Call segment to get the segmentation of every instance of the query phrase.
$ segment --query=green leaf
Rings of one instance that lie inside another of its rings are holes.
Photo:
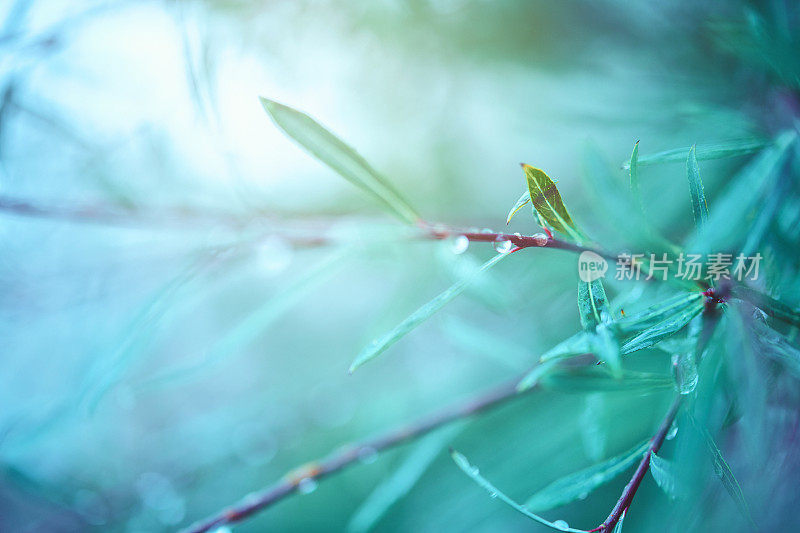
[[[584,330],[591,332],[595,330],[599,324],[609,321],[611,317],[608,307],[607,297],[601,280],[598,279],[591,282],[579,281],[578,292],[578,306],[581,324]]]
[[[442,328],[448,339],[457,347],[465,352],[477,354],[485,358],[517,372],[521,370],[523,362],[527,368],[530,357],[530,350],[521,345],[509,340],[507,335],[491,332],[480,324],[468,322],[455,317],[449,317],[442,323]]]
[[[553,360],[539,363],[520,380],[516,387],[518,392],[523,392],[530,389],[538,384],[544,376],[554,368],[555,368],[558,362],[559,361]]]
[[[584,406],[577,421],[584,450],[588,458],[594,463],[600,462],[606,455],[605,451],[609,434],[613,429],[607,419],[606,396],[602,393],[588,393],[584,399]]]
[[[579,241],[584,238],[573,221],[566,208],[554,181],[543,171],[526,164],[521,165],[525,173],[529,192],[535,210],[549,226]]]
[[[477,484],[488,492],[494,497],[505,503],[520,513],[533,520],[543,525],[559,531],[565,531],[571,533],[586,533],[585,531],[561,526],[547,520],[542,517],[532,513],[503,493],[487,480],[481,476],[478,468],[471,465],[466,457],[455,450],[451,450],[451,457],[458,467]]]
[[[140,387],[144,389],[157,388],[188,380],[240,354],[246,353],[245,349],[254,343],[273,324],[304,297],[327,282],[345,266],[350,250],[340,250],[333,253],[294,280],[286,283],[279,292],[264,299],[262,303],[243,316],[242,320],[238,322],[226,332],[215,340],[203,353],[193,358],[190,364],[177,368],[167,368],[145,381]]]
[[[620,377],[616,377],[600,366],[594,366],[575,369],[567,368],[559,368],[545,374],[541,380],[542,388],[562,392],[584,394],[588,392],[619,392],[623,391],[650,394],[664,390],[670,390],[674,388],[674,381],[672,377],[653,373],[623,370]]]
[[[754,153],[769,145],[769,142],[759,139],[742,139],[738,140],[721,141],[717,143],[700,145],[696,147],[696,159],[701,160],[709,160],[740,156]],[[693,147],[685,147],[651,154],[637,157],[637,164],[641,166],[669,162],[685,161],[688,153]],[[631,168],[630,163],[626,162],[622,166],[627,169]]]
[[[643,215],[644,211],[639,180],[638,165],[639,141],[637,141],[634,147],[631,155],[629,167],[630,185],[630,191],[639,210]]]
[[[516,203],[509,212],[507,218],[507,226],[511,220],[523,207],[529,203],[531,198],[529,190],[525,190]]]
[[[708,220],[708,209],[703,184],[701,179],[697,162],[695,146],[692,146],[689,152],[686,164],[692,202],[692,208],[695,222],[695,226],[699,229],[706,225]]]
[[[355,512],[348,523],[346,530],[350,532],[366,532],[372,530],[393,505],[407,495],[424,474],[446,445],[450,441],[466,426],[463,422],[441,429],[425,437],[417,443],[395,472],[378,485]]]
[[[650,458],[649,470],[657,485],[671,498],[676,498],[682,495],[682,492],[678,486],[673,463],[660,457],[654,453],[651,453]]]
[[[650,347],[681,330],[687,324],[703,310],[703,304],[697,301],[686,308],[679,311],[668,318],[654,325],[649,327],[631,339],[624,343],[621,349],[621,354],[627,354]]]
[[[597,359],[608,365],[614,377],[619,378],[622,376],[621,358],[621,351],[619,342],[614,332],[610,326],[606,324],[600,324],[597,329],[592,339],[592,351]]]
[[[88,412],[93,412],[107,392],[121,380],[124,374],[136,360],[142,358],[152,344],[167,314],[187,293],[188,288],[204,270],[208,262],[203,258],[199,260],[193,260],[177,275],[152,295],[124,330],[124,336],[116,341],[113,349],[96,358],[92,366],[86,373],[77,395],[79,405]]]
[[[263,97],[260,97],[262,105],[277,126],[289,137],[295,141],[313,156],[359,188],[371,194],[389,211],[402,220],[410,224],[416,224],[421,218],[382,175],[375,170],[353,149],[309,116],[301,112]]]
[[[773,329],[761,320],[754,318],[753,323],[754,334],[753,339],[758,345],[759,351],[768,357],[780,363],[797,378],[800,378],[800,349],[794,346],[786,336]]]
[[[425,321],[464,291],[467,286],[482,274],[510,254],[506,253],[496,255],[484,264],[470,276],[463,278],[418,309],[390,331],[363,349],[351,364],[349,371],[351,373],[364,364],[382,353],[392,345]]]
[[[589,195],[592,199],[590,207],[602,216],[606,230],[615,232],[628,242],[651,251],[671,251],[676,254],[680,252],[676,246],[660,235],[658,231],[647,222],[641,204],[641,197],[635,197],[614,172],[600,151],[594,144],[587,143],[583,151],[581,175]]]
[[[698,292],[682,293],[677,294],[649,307],[642,311],[625,317],[616,321],[615,325],[620,332],[627,335],[628,334],[636,333],[653,326],[675,315],[693,303],[702,300],[702,294]]]
[[[770,193],[784,163],[792,152],[790,148],[796,145],[797,135],[796,131],[786,131],[777,136],[774,142],[763,150],[736,175],[732,179],[722,195],[715,199],[715,209],[709,213],[709,221],[702,232],[696,231],[688,240],[686,248],[698,253],[740,248],[739,244],[748,234],[742,231],[742,221],[748,220],[761,204],[765,195]],[[696,156],[700,157],[699,147]]]
[[[593,335],[584,331],[582,331],[566,339],[548,351],[539,358],[542,363],[553,360],[561,359],[584,354],[591,353],[592,349],[592,339]]]
[[[731,291],[731,296],[741,300],[746,301],[764,311],[767,315],[792,325],[800,327],[800,311],[794,309],[782,302],[768,295],[741,285],[735,285]]]
[[[698,424],[696,419],[693,416],[691,419],[694,424],[702,433],[712,457],[715,472],[720,479],[742,515],[754,528],[754,530],[758,530],[753,520],[746,500],[739,484],[731,469],[711,436],[705,428],[703,428]]]
[[[566,476],[555,481],[533,495],[525,502],[524,507],[533,512],[543,512],[583,498],[589,493],[623,473],[639,460],[647,449],[649,441],[645,441],[627,451],[607,460]]]

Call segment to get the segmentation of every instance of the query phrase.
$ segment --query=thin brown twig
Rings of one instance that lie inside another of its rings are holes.
[[[614,508],[604,522],[596,528],[589,531],[591,532],[604,532],[612,530],[616,525],[622,515],[629,507],[649,467],[650,459],[653,454],[658,452],[666,437],[672,425],[680,407],[683,398],[681,395],[677,395],[654,437],[652,438],[649,446],[644,456],[638,466],[631,479],[624,489]]]
[[[321,461],[309,463],[290,472],[280,481],[256,495],[249,496],[220,513],[194,524],[186,529],[184,533],[202,533],[225,524],[237,522],[276,503],[286,497],[298,491],[302,484],[317,480],[340,471],[364,457],[398,445],[427,433],[449,423],[498,406],[520,395],[516,387],[520,378],[515,378],[475,397],[438,411],[418,421],[357,444],[342,447]]]

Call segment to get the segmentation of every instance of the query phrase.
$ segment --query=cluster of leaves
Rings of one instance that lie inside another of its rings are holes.
[[[720,358],[708,356],[720,344],[710,342],[720,318],[717,306],[721,304],[723,319],[755,307],[772,319],[748,319],[771,356],[797,374],[800,363],[800,351],[775,320],[796,326],[800,325],[800,314],[791,307],[758,290],[744,286],[731,287],[728,279],[717,285],[701,280],[691,283],[671,276],[666,284],[669,293],[637,312],[625,314],[620,306],[609,301],[602,279],[578,282],[577,298],[581,329],[540,356],[539,363],[518,382],[519,392],[535,387],[579,389],[585,391],[632,390],[648,394],[673,388],[692,400],[691,413],[701,409],[699,400],[694,406],[698,382],[715,380],[697,371],[705,357],[720,363]],[[770,141],[748,139],[677,149],[640,157],[638,141],[624,167],[628,171],[629,188],[609,187],[609,193],[631,206],[633,223],[645,229],[636,233],[647,250],[706,252],[713,250],[752,252],[766,249],[763,241],[780,206],[772,201],[769,213],[756,210],[760,199],[769,195],[785,178],[785,168],[792,163],[798,144],[795,132],[783,132]],[[265,109],[279,127],[315,157],[371,195],[399,220],[425,231],[429,226],[392,186],[355,151],[307,115],[267,99],[261,99]],[[556,530],[576,531],[561,521],[551,522],[535,514],[576,500],[628,470],[649,450],[645,441],[620,454],[555,481],[520,505],[496,488],[459,452],[451,452],[455,463],[483,488],[521,513]],[[690,203],[696,228],[679,247],[658,234],[647,222],[640,190],[640,167],[679,160],[685,161]],[[523,164],[527,188],[510,211],[507,223],[529,203],[540,225],[550,235],[556,232],[578,249],[593,250],[613,258],[576,225],[554,181],[543,170]],[[468,285],[510,253],[505,249],[470,275],[439,294],[361,352],[350,365],[351,372],[381,354],[465,290]],[[758,154],[732,181],[717,203],[717,209],[709,213],[698,161],[753,154]],[[751,521],[741,488],[712,437],[709,428],[692,418],[702,435],[719,477],[747,520]],[[674,463],[652,452],[649,467],[655,481],[672,498],[685,491],[686,484]],[[624,361],[651,347],[671,355],[673,376],[629,369]],[[730,220],[754,220],[752,232],[731,231]],[[628,267],[647,273],[650,267],[646,259],[629,263]],[[592,354],[597,364],[570,364],[570,360]],[[797,232],[797,224],[789,224],[788,231]],[[620,519],[614,531],[623,527]],[[766,290],[777,291],[776,284]]]

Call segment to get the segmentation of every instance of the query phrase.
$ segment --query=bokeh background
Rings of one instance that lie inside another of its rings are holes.
[[[757,69],[729,40],[754,14],[790,26],[797,17],[791,2],[698,2],[385,0],[108,2],[7,0],[0,2],[0,314],[0,531],[166,531],[181,528],[281,478],[288,470],[348,443],[404,423],[520,374],[545,350],[578,329],[575,257],[555,250],[528,250],[504,261],[485,280],[373,362],[349,376],[346,369],[360,349],[494,252],[475,244],[458,256],[447,242],[409,242],[372,201],[284,137],[260,108],[259,94],[306,111],[356,148],[430,220],[497,230],[524,187],[520,161],[544,168],[555,178],[576,220],[610,248],[626,244],[592,189],[592,169],[599,166],[624,185],[622,164],[638,139],[642,154],[719,140],[767,136],[792,123],[792,101],[769,69]],[[520,501],[560,476],[622,451],[651,434],[670,396],[573,391],[532,394],[465,423],[373,458],[230,529],[234,531],[335,531],[362,526],[358,512],[373,492],[411,461],[419,467],[410,489],[371,523],[378,531],[523,531],[539,527],[486,495],[460,472],[446,454],[450,444],[466,454],[495,483]],[[644,169],[642,190],[653,221],[669,238],[680,239],[693,225],[682,163]],[[625,483],[625,475],[582,501],[545,514],[590,529],[604,518]],[[661,531],[673,508],[648,477],[625,524],[632,531]],[[725,494],[704,499],[691,525],[746,530]],[[797,493],[761,493],[742,464],[737,467],[746,494],[757,501],[771,497],[779,524],[793,523],[785,510]],[[747,157],[703,163],[703,176],[710,199]],[[511,231],[538,231],[528,212],[511,222]],[[642,357],[667,373],[668,358],[656,352]],[[321,234],[334,241],[326,247],[308,245]]]

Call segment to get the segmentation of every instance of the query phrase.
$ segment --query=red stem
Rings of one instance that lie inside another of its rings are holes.
[[[596,528],[589,532],[610,531],[615,527],[624,511],[629,507],[649,467],[651,455],[658,452],[665,439],[668,432],[672,425],[677,414],[682,400],[682,396],[678,395],[673,402],[667,414],[663,420],[657,432],[651,441],[650,445],[631,479],[624,489],[614,508],[604,522]]]

